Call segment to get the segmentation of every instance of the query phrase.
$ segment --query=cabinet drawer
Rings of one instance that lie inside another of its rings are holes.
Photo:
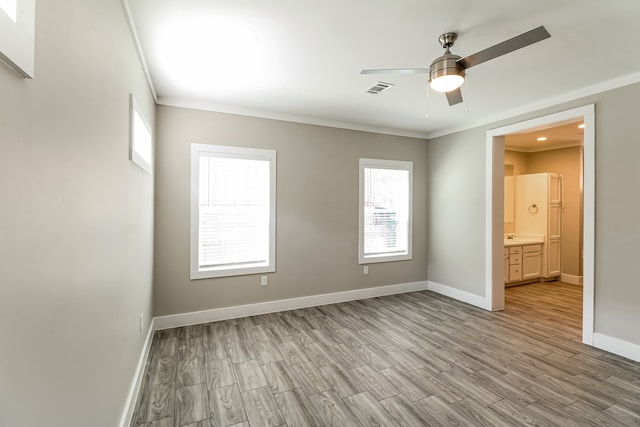
[[[523,253],[522,252],[522,247],[520,246],[514,246],[509,248],[510,255],[519,254]]]
[[[509,264],[512,265],[520,265],[521,263],[521,255],[515,255],[511,254],[509,258]]]
[[[523,253],[540,252],[541,252],[541,245],[539,244],[536,244],[532,245],[522,246]]]
[[[515,281],[522,280],[522,276],[521,267],[520,265],[511,265],[509,271],[509,280],[511,281]]]

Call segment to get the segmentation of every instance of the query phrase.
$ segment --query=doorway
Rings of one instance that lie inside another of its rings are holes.
[[[505,141],[509,135],[548,128],[580,121],[584,124],[583,173],[583,224],[581,234],[583,244],[582,257],[582,277],[583,287],[582,310],[582,341],[587,344],[592,344],[593,340],[594,261],[595,203],[595,109],[593,105],[578,108],[492,130],[487,133],[487,171],[486,186],[487,190],[486,211],[486,264],[487,268],[486,281],[486,308],[496,311],[504,309],[505,300],[504,275],[504,208],[505,182],[504,178],[505,150]]]
[[[566,123],[561,123],[512,134],[505,135],[504,202],[504,262],[505,308],[531,308],[532,314],[549,318],[550,314],[563,314],[551,317],[553,322],[581,332],[582,318],[582,285],[583,281],[582,240],[583,208],[582,204],[583,174],[583,124],[582,118]]]

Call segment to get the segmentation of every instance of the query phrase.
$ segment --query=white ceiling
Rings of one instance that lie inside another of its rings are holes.
[[[430,137],[554,104],[609,87],[640,81],[640,0],[448,0],[364,0],[308,2],[301,0],[126,0],[159,103],[203,108],[226,112],[398,134]],[[462,90],[465,102],[449,108],[444,95],[428,90],[424,75],[359,75],[360,69],[426,67],[443,52],[437,39],[442,32],[456,31],[459,37],[451,51],[463,57],[541,25],[546,26],[551,38],[470,69]],[[364,92],[379,80],[395,86],[377,96]]]

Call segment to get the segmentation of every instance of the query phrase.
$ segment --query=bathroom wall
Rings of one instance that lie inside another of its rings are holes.
[[[528,158],[527,153],[508,150],[505,150],[505,166],[508,165],[512,166],[513,176],[520,175],[527,173],[527,164]],[[504,221],[504,233],[515,233],[515,222],[508,222]],[[507,189],[505,186],[505,192]],[[515,189],[515,186],[512,188]]]
[[[513,165],[513,174],[516,175],[526,174],[528,166],[528,153],[521,152],[509,150],[505,150],[505,165]]]

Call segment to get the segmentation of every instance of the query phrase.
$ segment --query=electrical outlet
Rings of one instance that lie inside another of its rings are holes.
[[[268,276],[261,276],[261,286],[268,286]]]
[[[363,269],[363,273],[364,275],[368,275],[369,272],[368,267],[369,266],[364,266]]]
[[[144,326],[144,314],[140,314],[139,325],[140,332],[143,332]]]

